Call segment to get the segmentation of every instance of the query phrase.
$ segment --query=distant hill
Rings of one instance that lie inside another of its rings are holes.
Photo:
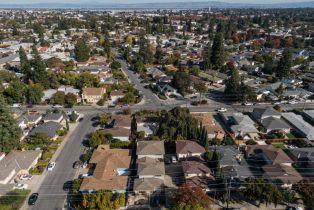
[[[308,2],[284,3],[278,4],[280,3],[272,4],[260,4],[234,3],[230,3],[214,1],[209,1],[207,2],[181,2],[159,3],[148,3],[126,4],[117,4],[113,3],[109,4],[105,3],[93,2],[83,4],[65,3],[48,3],[26,4],[11,4],[7,3],[7,4],[0,3],[0,8],[17,8],[15,9],[32,8],[74,8],[107,9],[167,9],[196,9],[212,7],[213,8],[305,8],[307,7],[314,8],[314,1]]]

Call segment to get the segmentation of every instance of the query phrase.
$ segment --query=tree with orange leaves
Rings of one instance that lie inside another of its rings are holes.
[[[209,198],[203,190],[199,187],[193,187],[186,184],[185,184],[178,188],[178,189],[174,195],[173,200],[175,204],[173,208],[170,209],[173,210],[179,210],[183,209],[198,210],[206,210],[210,209],[209,204],[211,203]]]

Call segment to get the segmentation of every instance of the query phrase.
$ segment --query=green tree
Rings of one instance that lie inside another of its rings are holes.
[[[28,80],[32,78],[32,73],[30,61],[28,60],[27,55],[25,51],[21,46],[19,49],[19,51],[20,65],[22,73],[24,74],[24,79],[27,83],[28,81]]]
[[[67,93],[65,96],[65,102],[66,106],[70,108],[74,106],[77,102],[77,96],[73,93]]]
[[[292,62],[292,54],[290,50],[291,49],[286,49],[285,51],[284,49],[283,55],[278,64],[277,69],[277,74],[278,78],[282,79],[284,77],[289,77],[291,72]]]
[[[230,71],[230,76],[227,81],[224,93],[225,93],[225,97],[232,100],[238,100],[239,97],[241,92],[240,87],[240,78],[239,73],[237,69],[234,69]]]
[[[212,65],[211,56],[212,58],[211,47],[211,43],[209,40],[207,47],[204,51],[203,64],[204,70],[211,69]]]
[[[48,145],[51,140],[50,139],[46,133],[35,133],[35,134],[31,136],[28,140],[28,142],[31,146],[32,144],[32,148],[38,148],[36,147],[44,148]]]
[[[31,61],[31,65],[33,69],[30,78],[34,83],[38,83],[42,85],[43,87],[48,88],[50,85],[48,72],[46,70],[46,66],[39,53],[36,47],[34,45],[33,50],[33,60]]]
[[[105,137],[104,138],[104,134],[103,131],[99,130],[95,130],[97,131],[93,132],[90,138],[89,143],[92,148],[95,148],[101,144],[103,144],[103,141]]]
[[[5,102],[2,96],[0,96],[0,151],[5,152],[7,153],[16,148],[19,144],[20,139],[21,135],[21,130],[18,126],[16,122],[9,111]]]
[[[25,99],[24,94],[25,96],[25,84],[24,84],[18,80],[11,82],[9,86],[9,87],[5,89],[3,95],[5,96],[7,103],[11,104],[16,103],[24,103]]]
[[[211,53],[211,62],[214,68],[217,69],[221,69],[224,64],[225,60],[224,40],[223,34],[221,33],[217,33],[214,38]]]
[[[40,103],[42,98],[44,95],[43,90],[45,89],[39,84],[30,84],[26,89],[26,102],[29,104],[38,104]]]
[[[202,100],[202,95],[206,93],[208,90],[206,84],[203,82],[197,82],[199,83],[195,83],[194,86],[195,90],[199,93],[200,97],[200,100]]]
[[[133,113],[131,123],[131,132],[130,136],[131,140],[135,141],[137,136],[137,122],[136,117]]]
[[[136,97],[133,92],[129,92],[125,94],[123,98],[121,98],[121,102],[128,104],[135,103],[136,101]]]
[[[54,104],[63,105],[64,105],[65,101],[65,93],[62,91],[57,91],[57,92],[53,94],[50,100],[50,103]]]
[[[85,62],[89,60],[90,54],[90,48],[86,42],[86,40],[82,39],[78,39],[74,49],[76,61],[81,62]]]
[[[145,67],[143,62],[139,60],[135,63],[134,67],[134,71],[138,73],[143,73],[145,71]]]
[[[195,65],[190,69],[189,73],[195,76],[199,76],[200,72],[200,70],[199,66]]]
[[[108,122],[111,118],[111,114],[107,112],[103,112],[102,114],[101,112],[100,119],[100,124],[103,125],[103,126],[108,124]]]
[[[87,87],[95,87],[95,86],[97,87],[99,83],[99,78],[94,75],[93,75],[88,72],[83,72],[85,73],[81,73],[76,80],[76,87],[80,89]]]
[[[184,71],[180,71],[175,73],[172,81],[172,85],[177,89],[180,94],[185,95],[188,91],[190,87],[191,83],[191,79],[189,75],[189,74]]]

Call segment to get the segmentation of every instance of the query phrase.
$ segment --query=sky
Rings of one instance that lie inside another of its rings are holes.
[[[92,2],[105,3],[147,3],[154,2],[152,3],[163,2],[190,2],[194,1],[197,2],[204,1],[206,2],[211,0],[159,0],[160,1],[152,0],[9,0],[11,1],[4,0],[0,0],[0,4],[22,4],[43,3],[88,3]],[[211,1],[218,1],[232,3],[280,3],[295,2],[299,2],[314,1],[312,0],[262,0],[264,1],[256,0],[213,0]]]

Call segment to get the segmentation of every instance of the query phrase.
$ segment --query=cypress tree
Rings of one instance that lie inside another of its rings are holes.
[[[224,38],[222,33],[217,33],[214,38],[211,53],[211,62],[214,68],[217,69],[221,69],[224,64],[225,60],[224,42]]]
[[[283,57],[280,60],[277,67],[277,75],[281,80],[284,77],[288,77],[290,74],[292,63],[292,55],[290,50],[289,49],[285,49],[283,53]]]
[[[84,62],[88,61],[88,60],[90,56],[90,48],[84,39],[79,39],[76,44],[75,47],[75,56],[77,61],[80,62]]]

